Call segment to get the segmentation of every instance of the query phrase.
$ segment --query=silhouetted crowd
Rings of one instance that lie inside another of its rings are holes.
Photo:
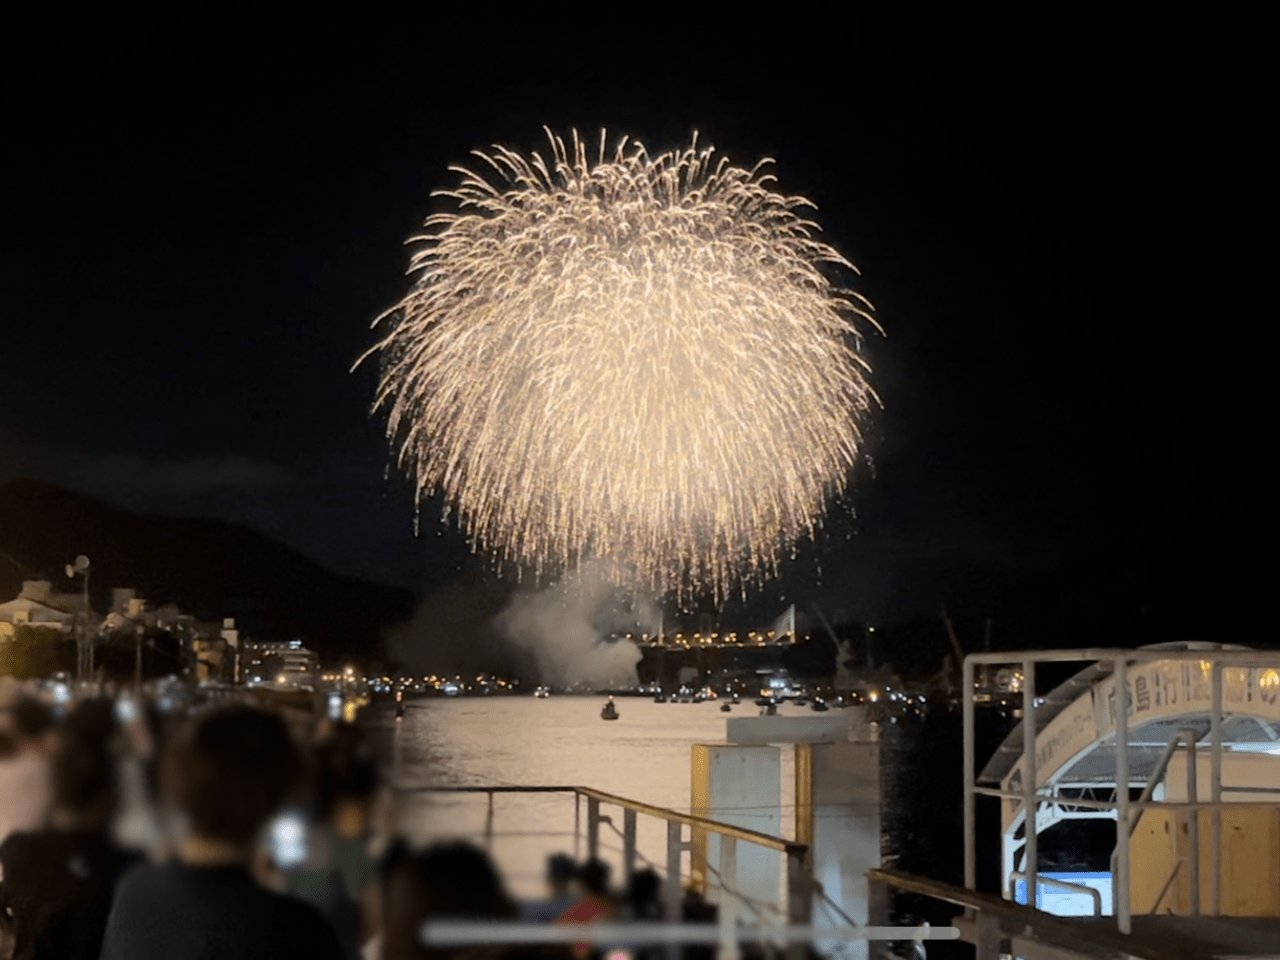
[[[420,850],[392,837],[390,800],[359,728],[325,721],[316,728],[246,704],[208,705],[168,717],[133,696],[87,699],[62,712],[25,690],[0,706],[0,959],[145,960],[152,958],[306,958],[310,960],[401,960],[418,959],[583,960],[606,953],[593,945],[429,948],[422,943],[422,922],[437,918],[583,924],[604,920],[660,920],[660,878],[650,870],[636,873],[623,893],[611,893],[607,865],[594,861],[579,865],[563,853],[548,860],[546,899],[521,905],[512,899],[487,854],[467,842],[440,844]],[[652,951],[617,945],[642,960]]]

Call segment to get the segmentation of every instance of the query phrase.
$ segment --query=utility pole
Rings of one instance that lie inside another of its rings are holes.
[[[77,619],[77,679],[82,682],[91,680],[93,671],[93,658],[92,639],[90,635],[91,615],[89,604],[89,579],[90,559],[84,555],[78,555],[73,563],[66,565],[66,576],[71,579],[78,575],[82,577],[83,591],[83,608]]]
[[[142,683],[142,645],[144,630],[144,624],[140,621],[136,627],[136,645],[135,668],[135,692],[140,691]]]

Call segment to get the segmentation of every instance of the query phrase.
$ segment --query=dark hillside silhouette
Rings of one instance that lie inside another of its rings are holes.
[[[63,567],[81,553],[92,560],[90,583],[93,607],[101,613],[108,605],[112,587],[132,587],[154,607],[173,602],[184,612],[209,621],[232,616],[249,638],[266,640],[301,639],[328,661],[349,655],[364,662],[383,658],[383,631],[409,617],[417,599],[412,591],[337,575],[286,546],[252,530],[220,520],[133,513],[97,499],[42,482],[15,479],[0,486],[0,597],[15,597],[23,579],[48,579],[57,591],[78,589],[66,578]]]

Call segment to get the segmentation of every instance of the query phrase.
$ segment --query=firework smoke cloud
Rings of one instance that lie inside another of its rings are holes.
[[[697,143],[656,157],[625,137],[609,153],[603,132],[596,150],[574,135],[567,143],[549,132],[549,157],[495,146],[470,169],[455,167],[457,186],[440,192],[452,209],[430,216],[411,256],[411,292],[376,323],[381,374],[375,409],[384,411],[399,465],[415,478],[419,500],[441,493],[475,549],[549,581],[589,560],[610,562],[616,580],[654,590],[727,589],[772,576],[789,545],[815,531],[831,498],[843,491],[858,455],[861,421],[874,399],[856,343],[863,327],[874,324],[869,304],[840,281],[855,272],[852,264],[819,238],[808,200],[778,193],[767,160],[750,169],[736,167]]]

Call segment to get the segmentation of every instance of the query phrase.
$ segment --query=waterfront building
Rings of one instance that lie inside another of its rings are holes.
[[[282,642],[244,643],[242,651],[240,673],[244,684],[251,686],[263,685],[302,690],[314,690],[320,678],[319,655],[313,651],[303,646],[299,639]]]
[[[0,636],[12,636],[14,627],[24,625],[55,630],[59,632],[71,629],[78,607],[84,606],[80,594],[70,595],[55,594],[52,590],[50,581],[24,581],[18,597],[0,605],[0,624],[6,624],[11,629],[5,630],[0,626]],[[68,596],[76,600],[75,604],[67,603]]]

